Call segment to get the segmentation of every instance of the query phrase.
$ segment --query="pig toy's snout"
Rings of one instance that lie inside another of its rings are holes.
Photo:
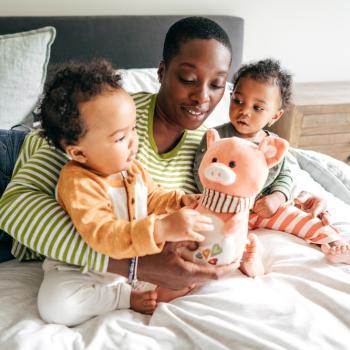
[[[224,185],[230,185],[234,183],[236,179],[236,175],[232,169],[225,165],[221,163],[212,163],[206,167],[204,171],[204,176],[210,181]]]

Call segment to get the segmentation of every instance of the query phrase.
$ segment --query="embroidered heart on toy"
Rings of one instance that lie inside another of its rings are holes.
[[[210,249],[206,249],[202,250],[202,253],[205,259],[209,259],[208,258],[210,255]]]
[[[212,258],[207,262],[212,265],[216,265],[218,260],[217,258]]]
[[[212,248],[212,251],[211,256],[219,255],[223,251],[220,245],[218,244],[214,244]]]
[[[203,254],[202,256],[201,252],[198,251],[195,256],[197,259],[203,259]]]

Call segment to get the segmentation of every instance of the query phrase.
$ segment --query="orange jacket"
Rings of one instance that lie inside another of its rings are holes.
[[[154,226],[157,215],[164,214],[169,210],[179,209],[183,192],[179,191],[166,191],[161,186],[154,183],[150,176],[143,168],[139,162],[135,160],[129,170],[109,177],[102,177],[83,167],[79,163],[72,161],[68,163],[62,168],[57,187],[57,198],[59,202],[68,213],[81,236],[94,250],[116,259],[120,259],[159,253],[162,249],[164,244],[157,244],[154,239]]]

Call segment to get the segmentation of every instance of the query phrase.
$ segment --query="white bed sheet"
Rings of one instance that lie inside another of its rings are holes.
[[[350,265],[328,263],[318,248],[312,246],[293,236],[274,231],[258,230],[258,234],[265,248],[264,263],[268,274],[254,279],[249,278],[236,271],[231,278],[212,282],[196,290],[191,294],[167,304],[160,304],[153,316],[145,316],[129,310],[114,311],[73,328],[45,323],[39,317],[36,305],[36,296],[42,277],[41,265],[37,263],[21,263],[13,261],[0,264],[0,350],[27,350],[134,349],[235,349],[342,350],[350,348]],[[305,172],[297,170],[300,187],[325,196],[337,226],[342,229],[346,238],[350,239],[350,207],[328,193]]]

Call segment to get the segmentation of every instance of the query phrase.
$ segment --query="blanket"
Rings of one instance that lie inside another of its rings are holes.
[[[308,244],[294,236],[271,230],[255,230],[264,245],[263,260],[267,274],[256,278],[248,278],[237,270],[230,277],[199,286],[188,295],[168,303],[161,303],[151,317],[128,310],[118,310],[90,320],[74,328],[46,323],[40,319],[36,304],[36,297],[43,275],[40,262],[20,263],[15,260],[0,264],[0,346],[1,350],[27,349],[31,350],[132,349],[218,349],[314,350],[342,350],[350,347],[350,265],[328,263],[319,248]],[[341,231],[344,238],[350,240],[350,206],[339,198],[328,192],[295,162],[294,172],[300,189],[308,190],[323,196],[327,199],[334,224]]]

